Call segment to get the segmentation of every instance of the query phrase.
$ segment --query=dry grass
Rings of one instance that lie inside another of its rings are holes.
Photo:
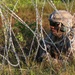
[[[0,75],[75,75],[75,58],[74,61],[72,63],[68,63],[64,62],[62,64],[59,60],[56,64],[56,60],[52,60],[51,58],[50,63],[46,62],[48,61],[45,61],[40,64],[35,63],[35,62],[28,61],[29,63],[28,67],[27,65],[26,67],[25,64],[22,64],[22,68],[20,71],[20,68],[14,68],[10,66],[10,69],[8,65],[6,65],[2,68],[4,69],[0,69]],[[17,9],[20,11],[17,12],[18,16],[20,16],[26,23],[26,21],[30,23],[37,21],[36,20],[36,15],[35,10],[33,6],[29,6],[25,8],[21,8]],[[50,28],[49,30],[49,25],[48,18],[51,12],[55,10],[48,4],[46,4],[44,9],[43,22],[43,26],[48,34],[49,32]],[[63,4],[59,4],[55,6],[57,6],[57,9],[65,9]],[[72,12],[74,12],[75,10],[73,5],[73,9]],[[1,39],[0,42],[1,43],[4,41]],[[13,21],[13,25],[15,23],[14,19]],[[41,8],[38,9],[41,11]],[[1,23],[1,19],[0,22]],[[1,27],[1,24],[0,25]]]

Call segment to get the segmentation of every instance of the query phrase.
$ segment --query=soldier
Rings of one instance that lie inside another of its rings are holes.
[[[36,59],[39,61],[41,61],[45,58],[43,57],[47,55],[47,53],[50,54],[51,57],[57,59],[61,59],[61,55],[65,55],[66,56],[71,55],[70,51],[71,47],[71,42],[69,38],[70,33],[69,35],[70,31],[71,32],[73,24],[72,23],[73,16],[67,11],[63,10],[57,10],[59,11],[55,11],[50,15],[49,19],[50,25],[50,34],[46,37],[44,41],[45,41],[45,45],[42,41],[42,44],[39,49],[37,55]]]

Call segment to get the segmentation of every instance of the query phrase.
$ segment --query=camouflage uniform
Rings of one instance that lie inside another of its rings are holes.
[[[36,58],[38,61],[42,61],[43,57],[45,56],[47,52],[49,53],[51,57],[59,59],[61,58],[61,54],[63,54],[67,56],[67,54],[69,54],[71,47],[71,43],[68,37],[68,32],[71,32],[71,29],[73,25],[73,16],[68,12],[64,10],[57,10],[59,11],[55,11],[50,15],[49,20],[51,25],[51,21],[57,23],[55,22],[63,23],[59,26],[58,30],[57,34],[56,34],[51,31],[50,30],[50,34],[46,37],[44,41],[45,41],[46,46],[46,50],[43,50],[43,48],[45,48],[43,41],[42,40],[42,45],[41,43],[42,47],[39,47],[38,53]],[[73,42],[72,44],[74,45]]]

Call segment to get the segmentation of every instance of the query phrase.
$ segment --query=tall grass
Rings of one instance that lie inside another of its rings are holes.
[[[32,63],[25,67],[24,66],[20,69],[21,68],[15,68],[11,66],[9,68],[9,65],[4,66],[2,71],[2,68],[0,71],[0,75],[75,75],[75,59],[74,62],[70,64],[71,63],[65,63],[67,62],[62,63],[58,62],[60,63],[54,63],[56,62],[51,60],[51,63],[45,62],[47,61],[40,63],[42,64],[40,64],[33,62],[29,62]],[[23,65],[23,64],[22,63],[22,65]]]
[[[75,60],[74,58],[73,62],[69,63],[68,61],[67,63],[65,62],[61,63],[63,62],[57,62],[57,64],[54,60],[50,60],[50,63],[46,61],[42,62],[41,64],[34,62],[30,60],[26,61],[28,62],[28,66],[27,67],[23,61],[21,61],[21,66],[22,68],[20,69],[19,67],[15,68],[17,67],[13,67],[9,65],[8,64],[3,66],[2,68],[2,65],[1,63],[0,66],[1,67],[0,70],[0,75],[75,75]],[[36,12],[34,8],[34,7],[30,1],[31,0],[26,0],[24,3],[24,0],[21,0],[18,5],[16,9],[16,11],[17,9],[16,14],[21,17],[24,21],[29,23],[29,25],[35,22],[36,20]],[[49,33],[49,25],[48,18],[52,11],[54,11],[54,10],[47,2],[45,5],[43,19],[43,26],[48,33]],[[22,34],[22,35],[16,37],[21,41],[19,42],[24,42],[23,45],[25,42],[26,41],[22,38],[20,37],[23,37],[25,34],[25,31],[23,31],[24,27],[23,27],[20,32],[20,34]],[[57,3],[57,1],[55,4],[58,10],[59,9],[65,9],[64,4],[61,2]],[[42,4],[40,3],[38,3],[39,12],[41,12]],[[0,44],[3,45],[4,45],[4,40],[0,39]],[[15,6],[11,4],[7,5],[12,9],[13,9],[13,6]],[[0,31],[1,33],[0,32],[1,36],[0,34],[1,39],[3,37],[2,33],[4,32]],[[75,4],[74,4],[72,12],[72,14],[75,10],[74,8]],[[15,26],[16,25],[17,25],[17,24],[14,20],[14,25],[13,29]],[[27,34],[25,37],[27,36],[28,35],[28,37],[30,37],[30,32],[29,35]],[[20,30],[17,28],[17,32],[18,31]],[[12,3],[12,2],[11,0],[10,2],[8,1],[10,3]],[[24,35],[21,33],[23,33],[24,32]],[[14,4],[15,4],[15,2],[13,3]],[[20,25],[17,26],[18,27]],[[27,29],[26,31],[28,31]]]

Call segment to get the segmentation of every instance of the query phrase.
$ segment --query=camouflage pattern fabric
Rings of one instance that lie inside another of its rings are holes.
[[[63,54],[65,54],[66,55],[70,47],[70,40],[67,38],[69,37],[63,36],[60,38],[59,38],[55,36],[54,36],[51,32],[47,38],[46,36],[45,43],[47,48],[47,52],[51,55],[51,57],[58,59],[60,59],[60,55]],[[37,59],[40,61],[42,61],[43,57],[46,55],[46,51],[45,51],[40,47],[38,53],[37,57],[38,55]],[[42,42],[42,46],[44,49],[44,44]]]
[[[42,61],[46,55],[48,53],[49,53],[51,57],[57,59],[61,59],[61,55],[65,55],[67,57],[71,56],[69,57],[74,56],[73,53],[75,53],[75,36],[74,38],[75,34],[75,28],[74,30],[75,26],[74,28],[75,22],[74,23],[75,18],[67,11],[63,10],[57,10],[59,11],[54,11],[50,16],[49,20],[53,21],[54,22],[59,22],[63,24],[64,26],[69,28],[69,34],[68,31],[64,32],[68,34],[66,35],[60,31],[58,32],[60,34],[58,36],[56,36],[51,32],[53,31],[50,31],[50,34],[46,37],[44,41],[45,41],[46,49],[47,50],[44,50],[45,48],[44,44],[41,40],[41,46],[39,48],[36,59],[39,61]],[[59,36],[61,33],[61,37],[59,37]],[[73,42],[72,40],[73,38]]]

